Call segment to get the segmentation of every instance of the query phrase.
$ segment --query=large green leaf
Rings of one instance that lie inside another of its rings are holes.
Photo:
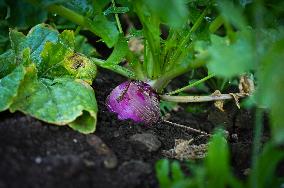
[[[254,68],[254,61],[253,56],[254,52],[251,44],[247,38],[241,35],[237,39],[232,45],[227,38],[220,37],[216,35],[211,35],[211,41],[212,43],[208,50],[210,57],[208,64],[209,71],[219,76],[226,77],[226,78],[236,76],[240,74],[250,70]]]
[[[65,31],[60,34],[55,30],[44,24],[36,25],[26,37],[21,33],[11,29],[10,35],[11,45],[12,49],[8,51],[0,56],[0,89],[0,112],[9,108],[11,112],[20,111],[47,122],[59,125],[69,124],[74,129],[83,133],[89,133],[94,132],[96,127],[97,105],[95,96],[93,90],[90,85],[96,74],[96,67],[94,63],[85,56],[74,51],[75,45],[75,39],[72,31]]]
[[[11,73],[0,80],[0,111],[3,111],[9,108],[10,105],[12,104],[13,100],[17,95],[19,86],[20,86],[22,80],[24,79],[25,71],[24,67],[21,65],[20,65]]]
[[[75,45],[75,39],[73,31],[65,30],[60,34],[55,30],[49,26],[45,24],[40,24],[31,29],[31,30],[26,37],[21,33],[17,31],[13,30],[10,33],[12,48],[17,54],[19,57],[24,48],[31,48],[31,57],[32,61],[36,63],[38,71],[39,77],[43,77],[52,78],[63,76],[70,76],[74,78],[79,78],[91,83],[96,75],[96,68],[95,64],[82,54],[77,53],[74,51]]]
[[[18,94],[10,108],[12,112],[18,110],[49,123],[60,125],[70,124],[71,127],[83,133],[87,133],[94,132],[96,127],[96,118],[97,108],[96,99],[92,88],[88,84],[81,80],[76,80],[69,78],[58,78],[53,80],[37,77],[36,66],[32,63],[27,69],[27,73],[18,91]]]

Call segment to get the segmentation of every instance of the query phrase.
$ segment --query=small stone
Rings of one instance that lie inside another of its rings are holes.
[[[104,160],[103,162],[105,167],[109,169],[115,168],[117,165],[118,161],[116,156],[114,155],[109,155],[111,156],[107,156]]]
[[[79,141],[77,139],[73,139],[73,142],[76,143]]]
[[[251,170],[252,169],[248,168],[243,171],[243,175],[248,176],[250,174]]]
[[[145,149],[150,152],[156,151],[161,147],[161,143],[158,138],[154,135],[149,133],[144,133],[140,134],[131,135],[130,140],[134,145],[136,145],[140,146],[140,149],[145,150]]]
[[[119,137],[120,135],[119,131],[114,131],[113,136],[115,137]]]
[[[36,157],[35,159],[35,163],[40,164],[42,162],[42,158],[40,157]]]
[[[232,134],[231,136],[234,141],[237,142],[238,140],[238,135],[236,134]]]

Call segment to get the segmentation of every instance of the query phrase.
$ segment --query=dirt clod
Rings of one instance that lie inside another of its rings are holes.
[[[135,145],[136,145],[143,150],[145,149],[146,150],[150,152],[155,151],[156,151],[161,147],[161,143],[155,135],[148,133],[144,133],[140,134],[131,135],[130,140],[134,146]]]

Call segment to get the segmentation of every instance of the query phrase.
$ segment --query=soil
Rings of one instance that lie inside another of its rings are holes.
[[[98,77],[93,85],[100,110],[98,116],[97,131],[90,135],[84,135],[76,132],[66,126],[57,126],[51,125],[22,114],[5,112],[0,113],[0,188],[34,188],[69,187],[84,187],[109,188],[116,187],[159,187],[155,176],[155,162],[164,157],[164,151],[174,148],[176,139],[185,139],[198,138],[198,134],[161,122],[151,126],[138,125],[129,121],[120,121],[114,115],[107,111],[104,103],[107,95],[117,85],[126,79],[106,71],[100,70]],[[206,112],[195,115],[182,110],[171,112],[170,121],[186,125],[209,132],[220,125],[224,126],[228,133],[231,150],[231,162],[237,176],[244,178],[246,169],[250,167],[250,157],[252,142],[253,112],[242,109],[237,109],[233,101],[225,104],[225,112],[222,112],[209,103]],[[141,147],[133,142],[129,137],[142,133],[147,133],[157,137],[161,144],[158,148],[151,150]],[[194,144],[204,144],[208,140],[204,138],[194,140]],[[268,130],[263,139],[268,136]]]

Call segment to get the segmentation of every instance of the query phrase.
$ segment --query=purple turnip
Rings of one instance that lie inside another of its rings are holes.
[[[158,95],[152,87],[148,84],[144,82],[140,81],[126,81],[121,84],[112,90],[109,96],[107,97],[106,104],[109,110],[117,114],[119,119],[123,120],[130,119],[134,121],[139,123],[150,124],[156,123],[160,119],[161,115],[159,105],[160,104]]]

